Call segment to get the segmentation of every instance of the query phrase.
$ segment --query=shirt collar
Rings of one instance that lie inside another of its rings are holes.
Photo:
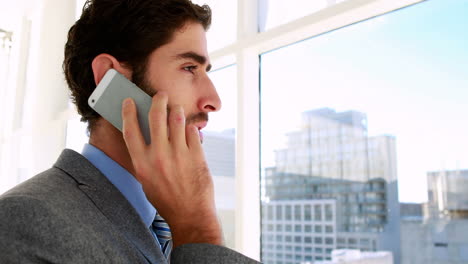
[[[156,210],[147,199],[141,185],[132,174],[131,174],[125,169],[99,149],[90,144],[85,144],[82,153],[82,155],[90,161],[96,168],[100,170],[113,185],[119,190],[135,209],[147,227],[150,227],[155,218]]]

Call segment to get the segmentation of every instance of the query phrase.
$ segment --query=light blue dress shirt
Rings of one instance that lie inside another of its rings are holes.
[[[83,156],[87,159],[106,176],[109,181],[119,190],[135,209],[147,227],[152,231],[151,226],[155,218],[156,210],[147,199],[144,193],[141,185],[134,176],[116,162],[109,157],[102,151],[90,144],[85,144],[82,153]]]

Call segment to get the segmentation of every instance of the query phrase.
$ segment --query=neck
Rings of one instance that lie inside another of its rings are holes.
[[[131,159],[121,132],[106,120],[102,119],[98,120],[95,126],[90,134],[89,144],[90,144],[104,152],[108,156],[133,175],[134,175],[134,171]]]

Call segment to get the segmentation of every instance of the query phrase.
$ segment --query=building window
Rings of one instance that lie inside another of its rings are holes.
[[[314,243],[317,244],[322,244],[323,242],[323,241],[322,237],[315,237],[314,239]]]
[[[284,219],[288,220],[292,220],[292,210],[291,205],[286,205],[285,209],[286,211],[286,218]]]
[[[268,216],[268,220],[273,220],[273,208],[272,206],[268,206],[267,212]]]
[[[281,224],[277,224],[276,226],[276,230],[277,232],[281,232],[282,230],[282,225]]]
[[[274,220],[282,220],[282,206],[280,205],[276,205],[276,219]]]
[[[315,233],[322,233],[322,226],[320,225],[315,225],[314,227]]]
[[[299,205],[295,205],[294,208],[295,220],[300,221],[301,219],[301,206]]]
[[[304,220],[309,221],[307,220],[311,220],[311,206],[309,205],[304,205]]]
[[[328,204],[326,204],[325,207],[325,220],[327,221],[331,221],[333,220],[333,216],[332,205]]]
[[[297,224],[296,226],[295,224],[295,232],[302,232],[302,226]]]
[[[314,217],[315,215],[314,219],[317,221],[321,221],[322,219],[322,209],[321,205],[314,205]]]

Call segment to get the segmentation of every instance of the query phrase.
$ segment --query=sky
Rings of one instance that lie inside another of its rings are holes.
[[[355,110],[366,113],[368,118],[368,130],[370,136],[386,134],[395,136],[397,140],[397,160],[400,200],[404,202],[424,202],[427,198],[426,172],[450,169],[468,169],[468,128],[465,118],[468,108],[466,101],[468,97],[468,36],[466,29],[468,25],[468,1],[452,0],[430,0],[425,2],[300,42],[262,55],[261,61],[262,139],[262,166],[274,165],[274,150],[285,147],[284,133],[296,130],[300,124],[300,115],[303,111],[324,107],[332,108],[338,111]]]

